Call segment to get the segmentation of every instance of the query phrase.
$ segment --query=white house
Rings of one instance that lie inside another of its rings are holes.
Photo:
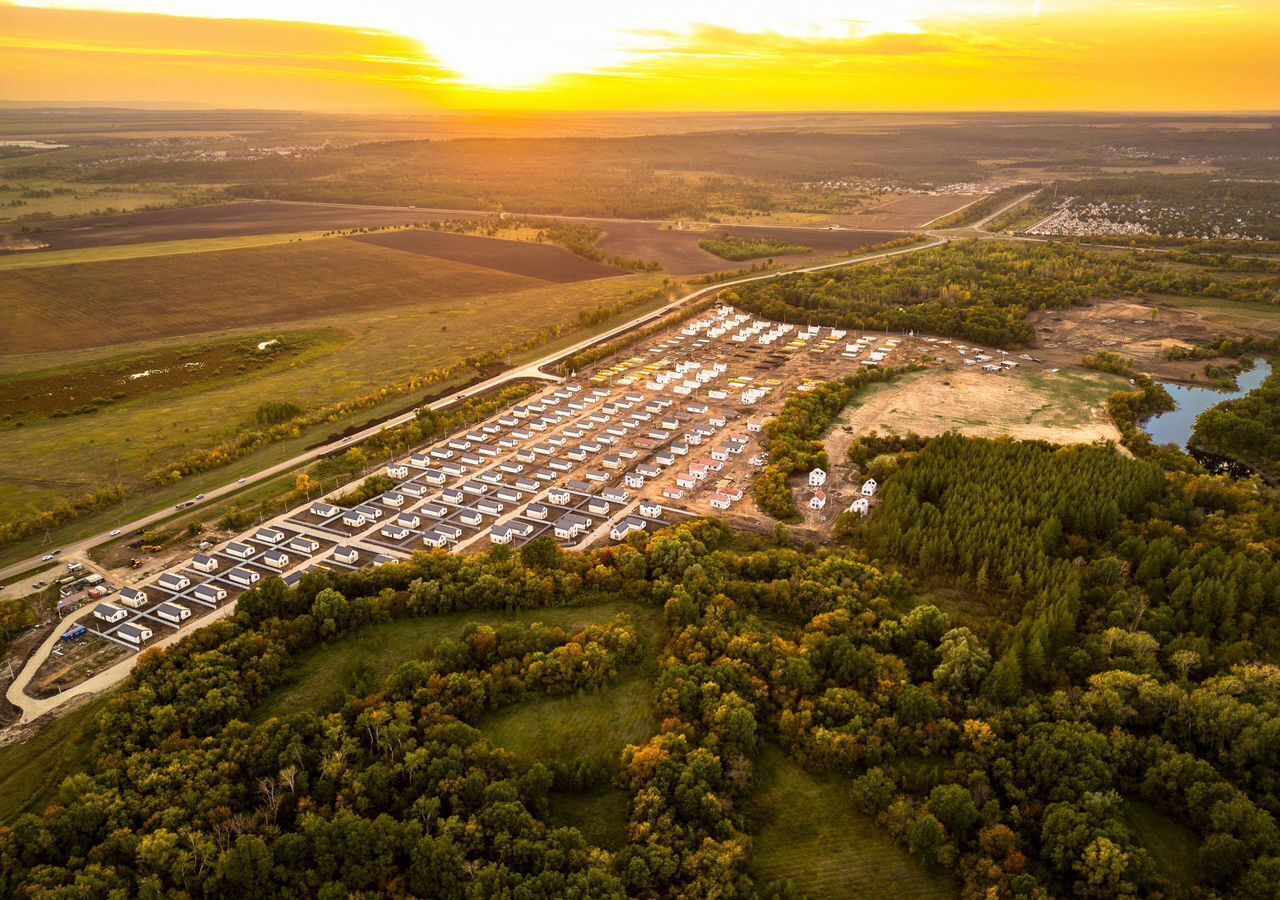
[[[864,497],[873,497],[878,489],[878,483],[873,479],[869,479],[861,486],[861,492]]]
[[[729,510],[732,500],[728,495],[720,492],[714,492],[709,495],[708,500],[711,506],[716,509],[723,510]]]
[[[185,589],[190,586],[191,582],[186,576],[175,573],[164,573],[157,578],[157,583],[162,587],[171,591],[180,591]]]
[[[148,596],[145,591],[140,590],[130,587],[125,587],[120,590],[118,595],[120,599],[125,605],[136,608],[144,605],[148,600]]]
[[[396,479],[404,479],[408,477],[409,471],[407,466],[403,465],[388,465],[386,469],[387,476]]]
[[[193,590],[192,595],[202,601],[215,604],[227,598],[227,591],[223,588],[214,584],[203,584],[198,586]]]
[[[448,542],[447,536],[440,532],[433,529],[422,533],[422,540],[425,545],[434,549],[439,549],[444,547]]]
[[[216,559],[202,554],[197,554],[192,561],[192,567],[204,573],[210,573],[214,571],[218,568],[218,563]]]
[[[243,543],[237,542],[231,542],[226,546],[225,552],[230,555],[242,559],[247,559],[253,555],[254,551],[252,547]]]
[[[584,516],[570,513],[561,517],[554,525],[554,532],[556,537],[562,539],[571,539],[583,533],[591,524],[591,520]]]
[[[292,550],[310,555],[318,551],[320,547],[320,543],[312,537],[304,535],[298,535],[288,543],[288,547]]]
[[[284,540],[285,536],[284,532],[275,529],[267,528],[260,528],[255,535],[255,539],[267,544],[276,544]]]
[[[343,524],[353,527],[362,527],[367,524],[365,514],[358,510],[354,509],[343,512],[342,520]]]
[[[861,516],[867,516],[869,509],[869,502],[867,498],[863,497],[856,498],[849,508],[849,512],[857,514]]]
[[[395,540],[402,540],[408,536],[410,532],[407,528],[394,524],[388,524],[381,529],[382,536]]]
[[[312,515],[323,518],[331,518],[340,511],[338,507],[325,501],[317,501],[311,504],[309,510]]]
[[[248,588],[260,580],[260,575],[255,571],[239,567],[229,570],[226,577],[233,582]]]
[[[180,625],[191,617],[191,610],[179,603],[162,603],[154,609],[156,618],[161,618],[172,625]]]
[[[612,539],[620,541],[626,538],[630,533],[638,531],[644,532],[647,524],[643,521],[633,517],[629,517],[615,524],[611,528],[610,535]]]
[[[283,569],[289,564],[289,556],[280,550],[272,550],[263,555],[263,562],[267,565],[278,570]]]
[[[120,626],[115,632],[116,636],[136,645],[140,645],[151,638],[153,634],[152,630],[144,626],[127,623]]]
[[[94,617],[100,620],[110,623],[114,623],[122,620],[128,616],[127,610],[107,603],[100,603],[95,606],[93,613]]]
[[[660,517],[662,513],[662,509],[661,505],[654,501],[645,500],[640,502],[638,509],[640,515],[650,518],[656,518]]]
[[[808,482],[810,487],[820,487],[826,484],[827,474],[822,468],[815,468],[809,473]]]
[[[496,524],[490,529],[489,536],[491,543],[501,545],[511,543],[512,535],[510,530],[506,525]]]
[[[816,510],[824,509],[826,505],[826,497],[825,492],[821,490],[817,490],[811,499],[809,505],[811,509]]]
[[[175,625],[179,625],[183,621],[191,617],[191,613],[189,609],[179,604],[166,602],[157,606],[153,612],[157,617]]]
[[[349,565],[357,562],[360,554],[356,548],[347,546],[340,545],[335,547],[331,555],[335,561]]]

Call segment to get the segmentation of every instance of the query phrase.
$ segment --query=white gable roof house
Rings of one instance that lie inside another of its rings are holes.
[[[874,496],[878,488],[877,482],[873,479],[869,479],[862,485],[861,492],[865,497],[870,497]]]
[[[820,487],[826,484],[827,474],[822,468],[815,468],[809,473],[808,482],[810,487]]]
[[[809,505],[811,509],[818,510],[824,509],[826,505],[826,496],[824,491],[818,489],[814,494],[810,501]]]
[[[865,497],[860,497],[855,499],[849,508],[849,512],[864,516],[868,515],[869,507],[869,500]]]

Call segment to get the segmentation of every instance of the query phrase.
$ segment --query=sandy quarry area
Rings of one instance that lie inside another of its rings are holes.
[[[937,435],[952,429],[968,435],[991,437],[1007,434],[1020,439],[1038,439],[1067,444],[1119,439],[1120,435],[1098,402],[1123,385],[1123,380],[1098,373],[1065,370],[1054,373],[1043,370],[993,375],[977,370],[946,367],[909,375],[889,384],[876,385],[854,400],[828,436],[827,449],[831,459],[843,459],[853,438],[876,430],[882,433]]]

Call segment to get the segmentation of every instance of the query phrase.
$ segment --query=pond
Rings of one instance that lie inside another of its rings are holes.
[[[1260,386],[1271,373],[1271,366],[1266,360],[1256,360],[1253,368],[1238,377],[1236,390],[1222,391],[1209,388],[1175,383],[1161,382],[1176,403],[1176,409],[1151,417],[1143,423],[1142,427],[1158,445],[1172,443],[1185,448],[1192,435],[1196,420],[1204,412],[1222,402],[1239,398]]]

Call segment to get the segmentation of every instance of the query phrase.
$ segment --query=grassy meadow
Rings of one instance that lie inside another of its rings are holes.
[[[754,836],[754,867],[761,882],[787,878],[801,895],[812,899],[855,897],[871,900],[923,900],[958,896],[958,886],[944,873],[928,869],[892,840],[873,821],[855,810],[847,780],[812,775],[772,746],[761,751],[757,776],[762,784],[754,797],[756,820],[762,824]]]
[[[623,675],[618,682],[597,691],[532,699],[498,711],[481,721],[481,730],[492,744],[511,751],[527,766],[537,762],[583,762],[614,766],[626,745],[642,743],[657,732],[658,725],[651,706],[652,672],[638,671]]]

